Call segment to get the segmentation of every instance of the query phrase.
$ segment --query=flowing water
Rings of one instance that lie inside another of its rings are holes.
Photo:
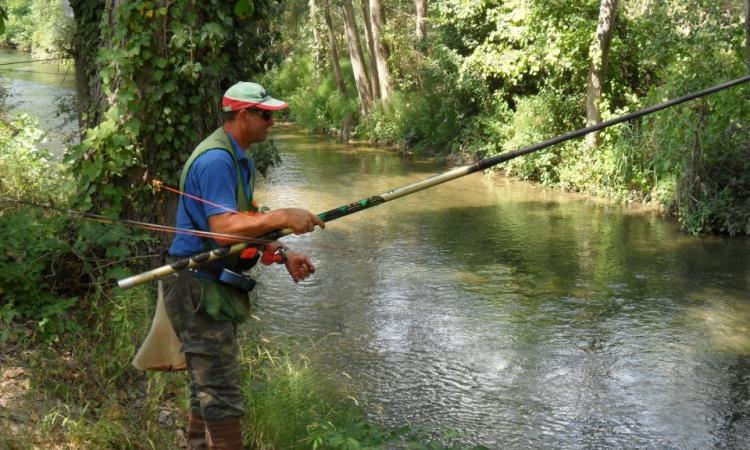
[[[313,278],[295,286],[281,268],[263,269],[258,314],[270,334],[294,337],[309,353],[313,368],[351,386],[357,399],[365,403],[371,419],[390,425],[412,424],[437,430],[458,429],[465,443],[480,443],[492,448],[665,448],[750,448],[750,240],[744,238],[693,237],[680,232],[675,223],[644,212],[500,178],[495,180],[476,174],[329,223],[325,231],[285,239],[293,248],[307,252],[319,268]],[[283,165],[271,171],[257,193],[262,203],[277,207],[296,206],[320,212],[444,171],[444,167],[364,147],[343,146],[293,128],[278,128],[273,136],[282,151]]]
[[[29,54],[14,50],[0,49],[0,85],[8,94],[7,102],[8,110],[7,115],[11,118],[24,112],[38,119],[40,128],[47,134],[39,146],[48,150],[58,157],[63,153],[66,142],[77,132],[77,123],[66,121],[66,117],[58,114],[58,102],[62,101],[70,105],[75,92],[75,75],[71,64],[61,64],[55,61],[25,62],[31,60],[40,59]],[[23,62],[17,65],[8,63]]]

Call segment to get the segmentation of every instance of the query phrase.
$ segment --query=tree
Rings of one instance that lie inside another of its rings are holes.
[[[330,11],[330,6],[327,2],[324,8],[324,16],[327,29],[327,34],[329,43],[330,51],[331,64],[334,74],[338,90],[341,94],[345,94],[346,88],[339,61],[338,48],[337,49],[336,38],[334,32],[333,22]]]
[[[377,65],[379,87],[382,101],[386,104],[392,91],[390,78],[390,74],[387,63],[387,51],[383,41],[383,36],[384,18],[383,9],[380,0],[369,0],[372,31],[372,35],[374,46],[374,52]]]
[[[745,16],[745,24],[746,44],[747,60],[748,66],[748,70],[750,70],[750,0],[744,0]]]
[[[609,52],[614,30],[614,21],[619,0],[602,0],[600,8],[599,19],[593,43],[590,48],[590,55],[591,61],[589,71],[586,103],[587,125],[594,125],[602,122],[600,104],[608,64]],[[599,133],[592,133],[587,136],[587,142],[594,147],[599,144]]]
[[[368,111],[372,100],[371,93],[371,89],[362,56],[361,44],[355,20],[354,12],[351,0],[345,0],[342,2],[344,23],[355,82],[359,94],[361,111],[365,112]]]
[[[219,101],[223,91],[238,80],[247,79],[262,71],[269,61],[273,34],[270,17],[277,13],[272,1],[255,0],[251,11],[234,7],[240,3],[212,0],[197,3],[191,0],[139,2],[92,0],[71,0],[76,22],[75,50],[78,88],[87,93],[79,95],[84,138],[67,156],[78,181],[78,206],[149,222],[170,223],[176,198],[152,191],[150,182],[157,179],[176,185],[180,169],[191,148],[221,123]]]
[[[325,48],[321,34],[320,17],[318,3],[316,0],[308,0],[310,22],[313,33],[313,47],[312,49],[314,66],[316,70],[320,70],[322,68],[324,60]],[[328,2],[324,8],[328,8]]]
[[[329,3],[325,3],[324,12],[330,51],[331,63],[333,69],[339,95],[346,96],[346,85],[344,80],[339,62],[339,58],[336,40],[334,32],[333,21],[331,16]],[[341,125],[341,138],[342,142],[347,142],[350,137],[352,122],[351,112],[348,112],[345,116]]]
[[[421,42],[426,36],[427,29],[426,26],[426,19],[428,3],[427,0],[415,0],[416,12],[416,26],[415,37],[417,43]]]
[[[372,34],[372,23],[370,15],[368,0],[361,0],[360,3],[363,15],[363,21],[365,32],[365,39],[368,52],[368,66],[370,78],[371,93],[373,99],[381,99],[380,86],[377,65],[375,57],[375,49]]]

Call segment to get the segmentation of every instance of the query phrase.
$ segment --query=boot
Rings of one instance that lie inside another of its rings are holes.
[[[238,419],[219,422],[206,422],[206,427],[208,439],[208,450],[243,450],[241,421]]]
[[[188,450],[207,450],[206,429],[206,424],[201,416],[195,413],[191,410],[188,417],[187,434]]]

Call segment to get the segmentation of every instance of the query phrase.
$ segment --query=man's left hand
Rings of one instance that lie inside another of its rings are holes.
[[[295,283],[305,279],[315,272],[315,268],[310,258],[303,254],[289,251],[285,254],[287,259],[285,265],[288,271]]]

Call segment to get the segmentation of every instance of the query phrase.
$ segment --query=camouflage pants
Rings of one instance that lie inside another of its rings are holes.
[[[200,415],[208,422],[216,422],[239,418],[245,414],[241,389],[241,371],[238,360],[239,349],[236,337],[236,325],[229,321],[216,321],[206,314],[201,305],[201,282],[184,270],[164,279],[165,306],[171,323],[182,345],[181,349],[185,354],[189,374],[190,406],[193,412]]]

